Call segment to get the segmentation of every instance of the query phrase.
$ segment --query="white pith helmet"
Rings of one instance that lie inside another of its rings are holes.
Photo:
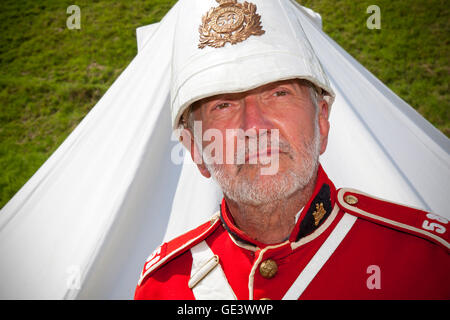
[[[328,79],[304,32],[298,17],[295,13],[295,4],[288,0],[252,0],[248,2],[240,0],[180,0],[173,52],[171,94],[171,111],[173,130],[179,126],[181,116],[192,103],[204,98],[225,93],[244,92],[272,82],[297,78],[310,81],[318,88],[323,89],[322,93],[330,108],[335,96]]]

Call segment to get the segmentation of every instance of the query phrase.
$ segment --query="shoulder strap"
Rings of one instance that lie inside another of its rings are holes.
[[[448,220],[435,214],[419,209],[399,204],[375,197],[353,189],[343,188],[338,190],[337,198],[337,202],[341,209],[348,213],[369,221],[414,235],[431,241],[449,250],[450,250],[450,236]]]
[[[202,224],[198,227],[168,242],[164,243],[156,249],[153,252],[147,259],[144,265],[143,272],[142,270],[138,284],[140,286],[144,279],[156,270],[171,260],[178,256],[206,238],[220,223],[219,215],[217,212],[209,221]]]

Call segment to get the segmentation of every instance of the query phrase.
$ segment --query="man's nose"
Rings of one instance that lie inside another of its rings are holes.
[[[245,132],[250,129],[259,135],[259,130],[264,129],[268,130],[273,128],[273,125],[270,120],[267,116],[265,108],[267,108],[261,100],[259,96],[257,94],[253,95],[248,95],[243,98],[244,107],[242,123],[242,128]]]

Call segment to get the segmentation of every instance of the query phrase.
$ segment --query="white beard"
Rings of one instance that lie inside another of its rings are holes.
[[[231,176],[223,169],[223,165],[209,164],[212,161],[205,161],[205,165],[215,181],[218,183],[226,197],[238,203],[254,206],[259,206],[290,197],[294,192],[304,189],[310,182],[313,178],[317,171],[319,161],[320,149],[320,136],[317,116],[316,118],[314,132],[314,138],[304,146],[304,154],[300,154],[300,166],[291,168],[287,171],[269,176],[257,175],[253,180],[241,179],[236,176]],[[208,157],[205,153],[203,157]]]

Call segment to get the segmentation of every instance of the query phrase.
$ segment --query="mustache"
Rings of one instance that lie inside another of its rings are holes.
[[[257,132],[256,130],[249,130],[245,132],[241,130],[233,130],[227,131],[225,144],[221,143],[220,139],[216,145],[212,143],[201,151],[205,163],[218,165],[225,164],[239,165],[248,164],[257,164],[259,159],[260,164],[268,164],[278,160],[279,154],[285,154],[294,160],[294,151],[290,143],[282,137],[281,138],[278,129],[270,130],[263,129]],[[222,135],[221,139],[225,138]]]
[[[261,137],[259,136],[244,139],[240,141],[238,140],[236,145],[236,149],[234,152],[234,163],[241,165],[246,164],[251,156],[259,155],[274,156],[279,156],[279,154],[286,154],[292,158],[292,153],[293,149],[290,144],[285,140],[278,136],[274,137],[269,134],[267,134]]]

